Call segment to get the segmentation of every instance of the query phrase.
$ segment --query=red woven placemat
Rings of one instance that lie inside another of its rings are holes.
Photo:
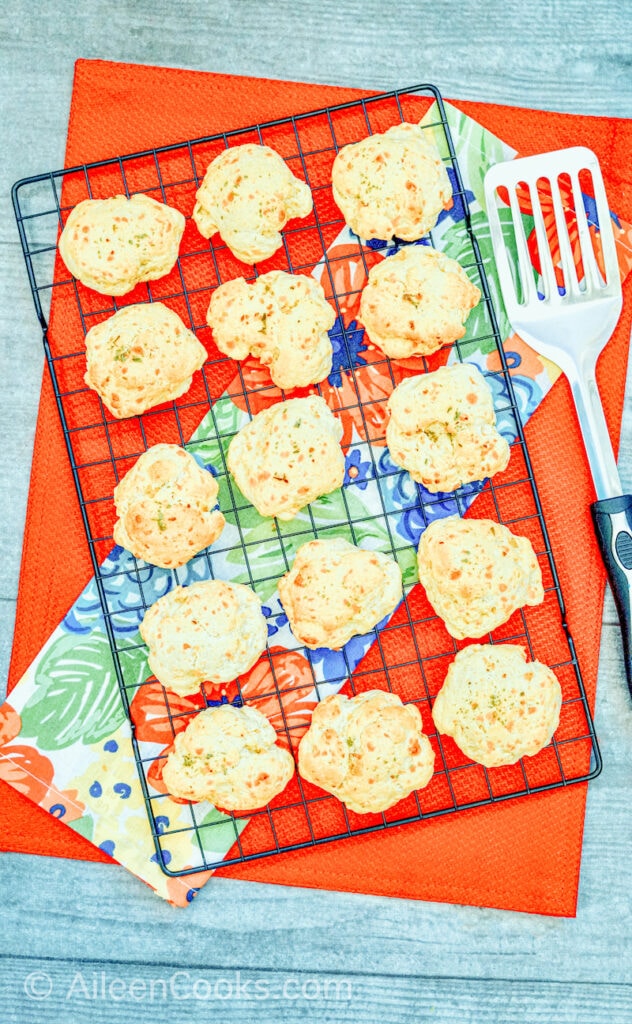
[[[221,874],[264,881],[483,905],[569,916],[575,912],[586,787],[575,787],[389,831],[226,869]],[[354,99],[363,94],[351,89],[212,75],[205,73],[79,60],[76,67],[66,158],[69,166]],[[45,373],[36,437],[9,687],[15,684],[93,573],[50,383]],[[594,698],[605,577],[588,517],[592,488],[568,387],[561,380],[529,422],[527,436],[587,691]],[[456,105],[523,154],[574,144],[590,145],[601,161],[611,203],[627,220],[632,218],[632,122],[537,112],[460,101]],[[2,849],[107,861],[107,856],[3,783],[4,827],[0,843]],[[599,367],[606,412],[613,436],[618,435],[623,400],[632,297],[629,281],[624,294],[624,315]]]

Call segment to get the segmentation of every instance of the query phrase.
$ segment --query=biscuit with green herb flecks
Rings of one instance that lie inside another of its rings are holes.
[[[480,300],[480,291],[470,280],[460,264],[443,253],[424,245],[409,245],[371,267],[361,298],[359,320],[365,327],[369,339],[392,359],[403,359],[418,355],[427,355],[463,337],[467,316]]]
[[[471,759],[489,768],[513,764],[525,755],[533,756],[549,743],[559,722],[561,703],[561,687],[553,671],[545,665],[537,661],[527,663],[525,650],[520,645],[472,645],[458,652],[448,671],[445,681],[435,700],[432,713],[438,731],[453,737],[460,749]]]
[[[257,263],[272,256],[283,243],[281,230],[292,217],[305,217],[311,212],[313,203],[310,187],[294,175],[280,155],[268,146],[245,144],[228,148],[212,161],[197,192],[193,218],[201,234],[208,239],[217,231],[235,256],[246,263]]]
[[[212,294],[206,320],[212,329],[215,343],[221,352],[238,360],[253,355],[269,367],[271,379],[281,389],[292,389],[323,381],[331,371],[333,349],[328,333],[335,321],[335,313],[325,298],[322,287],[314,278],[274,270],[259,277],[249,285],[244,278],[237,278],[220,285]]]
[[[452,202],[452,190],[447,172],[437,148],[428,131],[417,124],[403,123],[391,127],[385,133],[372,135],[358,142],[344,146],[337,155],[332,168],[333,197],[351,229],[363,239],[389,240],[395,237],[407,241],[417,240],[434,227],[442,210],[449,208]]]
[[[457,515],[433,520],[422,534],[418,549],[419,576],[433,609],[443,620],[449,633],[457,639],[479,638],[508,620],[517,609],[527,605],[539,605],[544,599],[541,571],[531,542],[525,537],[515,535],[505,526],[488,519],[461,519]]]
[[[168,755],[163,771],[163,780],[171,795],[196,802],[206,800],[225,810],[252,810],[264,806],[285,788],[295,772],[294,759],[288,751],[277,744],[277,734],[267,718],[254,707],[226,705],[204,709],[194,717],[185,730],[176,736],[173,750]]]
[[[449,492],[464,484],[490,477],[506,468],[510,453],[508,443],[497,430],[491,390],[477,367],[472,364],[464,363],[442,367],[436,371],[404,379],[394,390],[388,400],[389,420],[386,431],[386,440],[391,457],[395,463],[408,471],[413,479],[432,492]]]
[[[85,285],[104,295],[119,296],[126,294],[141,282],[157,280],[169,273],[176,261],[186,220],[179,211],[144,194],[129,197],[120,194],[108,199],[88,199],[81,202],[71,211],[59,241],[59,251],[68,270]]]
[[[386,810],[416,790],[427,786],[433,774],[434,754],[430,741],[423,733],[421,714],[414,704],[404,704],[396,694],[379,690],[370,690],[351,698],[338,694],[330,695],[320,702],[314,710],[310,727],[300,742],[298,758],[299,774],[306,780],[333,794],[351,810],[360,813],[376,813]]]
[[[206,350],[193,333],[188,330],[178,315],[161,302],[127,305],[108,319],[97,324],[89,330],[85,340],[87,361],[85,382],[97,392],[115,418],[125,418],[140,414],[161,403],[182,396],[191,386],[193,373],[201,368],[206,358]]]
[[[344,481],[345,461],[340,443],[343,432],[342,425],[319,395],[312,395],[278,403],[260,412],[236,434],[230,443],[227,458],[228,467],[241,491],[262,516],[275,516],[283,520],[293,519],[301,509],[314,500],[339,488]]]
[[[218,538],[225,524],[224,516],[217,508],[218,485],[212,474],[201,467],[189,452],[175,444],[156,444],[144,452],[114,490],[114,499],[118,517],[113,534],[115,542],[130,551],[136,557],[163,568],[175,568],[183,565]]]
[[[298,549],[290,571],[278,582],[279,595],[294,635],[309,648],[326,647],[337,651],[355,635],[367,633],[393,611],[402,598],[402,582],[401,571],[396,561],[383,553],[359,548],[340,537],[307,542]]]

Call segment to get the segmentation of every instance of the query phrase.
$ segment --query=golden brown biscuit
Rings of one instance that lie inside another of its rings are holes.
[[[233,437],[228,450],[227,465],[240,490],[262,516],[275,516],[283,520],[291,520],[307,504],[341,486],[344,478],[345,464],[340,442],[344,430],[321,396],[311,395],[278,403],[259,413]]]
[[[451,736],[466,756],[488,768],[513,764],[526,755],[533,756],[549,743],[559,721],[562,694],[560,684],[551,669],[537,661],[526,663],[527,653],[520,645],[472,645],[458,652],[448,671],[445,681],[434,703],[432,714],[438,731]]]
[[[149,666],[159,682],[169,690],[181,695],[196,693],[203,682],[220,683],[230,682],[252,667],[267,645],[267,627],[258,596],[247,586],[218,580],[208,580],[194,583],[186,587],[178,586],[156,601],[146,613],[140,626],[141,637],[149,647]]]
[[[391,358],[404,359],[416,355],[428,355],[465,335],[465,322],[470,312],[479,303],[481,292],[471,282],[460,264],[443,253],[424,245],[411,245],[371,267],[361,298],[359,320],[365,326],[369,339]]]
[[[263,145],[246,144],[229,148],[213,160],[207,170],[202,184],[197,193],[193,217],[201,234],[208,239],[217,231],[236,257],[246,263],[256,263],[268,258],[282,245],[281,230],[292,217],[306,217],[313,208],[311,191],[306,183],[295,177],[281,156],[273,149]]]
[[[422,534],[418,550],[419,575],[433,609],[444,621],[448,632],[457,639],[481,637],[509,619],[515,610],[526,605],[539,605],[544,598],[540,567],[530,541],[524,537],[514,535],[506,526],[487,519],[461,519],[457,515],[433,521]]]
[[[329,695],[314,708],[311,726],[300,742],[298,759],[299,775],[335,795],[351,810],[360,813],[375,813],[386,810],[414,791],[427,785],[433,775],[434,755],[429,739],[423,734],[420,712],[414,704],[403,704],[397,695],[374,689],[350,698],[339,694]]]
[[[309,648],[326,647],[337,651],[355,635],[368,633],[387,615],[393,611],[403,597],[401,571],[396,561],[381,552],[360,549],[343,538],[310,541],[299,548],[290,571],[278,583],[279,595],[294,635]]]
[[[291,754],[276,743],[277,735],[267,718],[253,707],[226,704],[203,710],[192,719],[186,730],[176,736],[174,748],[167,758],[163,771],[163,779],[171,795],[196,802],[206,800],[225,810],[254,810],[265,805],[284,789],[294,773],[295,765]]]
[[[333,197],[350,228],[363,239],[389,240],[395,237],[408,241],[417,240],[434,227],[441,211],[451,206],[452,191],[448,175],[437,148],[427,131],[417,124],[403,123],[392,127],[382,134],[376,134],[342,148],[335,159],[332,170]]]
[[[391,457],[395,463],[408,471],[413,479],[432,492],[448,492],[464,484],[489,477],[506,468],[510,455],[508,443],[497,430],[491,390],[476,365],[456,363],[433,372],[407,378],[395,388],[388,400],[390,416],[386,431],[386,440]]]
[[[332,363],[332,345],[327,332],[335,323],[335,313],[325,298],[321,285],[311,277],[289,274],[282,271],[273,271],[259,277],[250,285],[242,278],[234,279],[218,287],[213,293],[207,315],[207,322],[212,329],[215,342],[220,351],[236,359],[243,359],[252,354],[269,367],[272,380],[281,389],[301,387],[320,382],[330,374]]]
[[[193,373],[202,367],[206,358],[206,350],[177,314],[160,302],[128,305],[90,329],[85,339],[87,362],[85,382],[97,392],[114,417],[125,418],[140,414],[161,403],[182,396],[191,386]]]
[[[189,452],[175,444],[157,444],[145,451],[113,491],[118,519],[114,527],[114,541],[131,552],[135,557],[164,568],[174,568],[183,565],[218,538],[225,524],[224,515],[216,509],[218,486],[212,474],[201,467]]]
[[[71,211],[59,241],[59,251],[68,270],[86,286],[104,295],[120,296],[129,292],[140,282],[156,280],[168,274],[176,262],[186,219],[179,211],[142,193],[128,198],[122,195],[102,200],[83,200]]]

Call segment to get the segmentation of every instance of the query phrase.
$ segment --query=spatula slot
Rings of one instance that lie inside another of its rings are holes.
[[[589,169],[585,168],[580,170],[577,176],[577,186],[574,191],[577,222],[580,233],[581,247],[586,268],[587,280],[595,287],[604,287],[606,282],[606,274],[600,226],[600,218],[610,218],[603,188],[596,190],[594,177]],[[600,203],[597,194],[598,190],[604,194]]]
[[[540,271],[541,283],[538,293],[538,298],[554,302],[559,300],[559,294],[558,285],[549,237],[555,225],[554,218],[550,215],[551,197],[551,184],[549,178],[541,176],[537,180],[535,185],[531,184],[529,189],[531,200],[532,213],[534,221],[534,234],[531,245],[535,245],[536,267]]]
[[[499,227],[502,237],[502,248],[497,251],[497,267],[506,304],[515,303],[521,306],[536,298],[536,282],[535,273],[530,259],[522,214],[526,204],[530,212],[530,199],[528,187],[524,181],[514,184],[498,186],[492,193],[493,210],[489,210],[491,222]],[[518,267],[514,261],[514,250],[518,255]]]
[[[585,271],[577,224],[577,217],[574,198],[572,180],[570,173],[564,172],[557,177],[557,183],[559,194],[555,197],[555,209],[556,219],[561,223],[563,217],[562,230],[557,232],[560,237],[560,262],[564,280],[565,290],[576,296],[586,291]]]

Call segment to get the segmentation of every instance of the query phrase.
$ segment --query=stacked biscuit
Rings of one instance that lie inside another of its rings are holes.
[[[451,203],[450,180],[434,143],[419,124],[401,124],[340,149],[332,169],[332,194],[349,227],[361,238],[412,242],[371,268],[358,315],[370,342],[392,360],[426,357],[464,337],[466,319],[482,295],[456,261],[420,242]],[[335,795],[356,813],[379,813],[430,783],[435,756],[418,707],[389,692],[366,690],[350,698],[335,693],[320,701],[298,751],[298,769],[304,780]],[[491,389],[476,365],[458,363],[406,378],[389,397],[386,439],[392,461],[429,492],[448,492],[504,470],[509,458],[509,445],[497,430]],[[453,737],[466,756],[491,768],[533,754],[549,742],[559,717],[560,688],[550,668],[527,660],[522,647],[475,644],[456,655],[431,712],[436,730]],[[274,270],[249,280],[239,276],[215,288],[206,316],[218,350],[236,360],[258,359],[282,391],[318,386],[332,371],[334,310],[315,278]],[[480,638],[508,620],[516,610],[544,600],[540,570],[530,542],[493,521],[454,518],[434,520],[422,536],[418,552],[419,576],[432,606],[453,638]],[[249,587],[213,579],[171,589],[147,611],[140,627],[152,671],[167,690],[183,696],[232,682],[254,665],[267,648],[267,627],[258,596]],[[345,471],[341,424],[320,394],[282,399],[254,416],[229,443],[226,465],[243,497],[264,517],[292,520],[308,505],[342,487]],[[278,591],[293,634],[305,648],[341,650],[354,637],[368,633],[390,616],[403,597],[401,572],[395,559],[333,535],[300,545]],[[175,569],[218,540],[224,526],[215,476],[181,446],[158,443],[141,455],[113,492],[117,511],[114,540],[151,565]],[[252,707],[226,704],[200,711],[177,737],[162,774],[172,796],[195,801],[207,799],[227,810],[260,808],[286,788],[296,764],[265,716]],[[115,419],[131,417],[186,394],[206,358],[206,349],[172,309],[159,302],[126,305],[86,333],[86,380]],[[81,202],[69,215],[58,245],[66,266],[82,285],[109,296],[124,296],[141,283],[164,277],[175,265],[185,222],[181,213],[142,194]],[[252,144],[230,147],[209,164],[191,216],[204,238],[217,234],[238,260],[252,265],[270,257],[284,244],[283,230],[290,218],[310,216],[311,190],[272,148]]]

